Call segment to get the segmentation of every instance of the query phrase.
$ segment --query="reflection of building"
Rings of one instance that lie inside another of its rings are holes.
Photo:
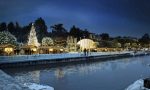
[[[24,83],[25,82],[39,83],[40,81],[40,71],[31,71],[31,72],[24,74],[16,76],[15,75],[15,79],[17,79],[19,81]]]
[[[67,48],[69,52],[74,51],[78,50],[77,49],[77,45],[76,47],[77,43],[77,38],[75,38],[71,36],[70,36],[68,37],[67,38]]]
[[[13,55],[14,53],[15,46],[10,44],[3,44],[5,45],[0,45],[0,55]]]
[[[55,73],[56,77],[59,78],[63,78],[65,75],[64,71],[60,68],[58,68]]]

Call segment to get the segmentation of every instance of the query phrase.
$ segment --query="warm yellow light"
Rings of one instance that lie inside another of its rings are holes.
[[[60,49],[60,51],[63,51],[63,49]]]
[[[35,52],[36,51],[38,50],[35,48],[30,49]]]
[[[4,51],[8,53],[12,52],[13,50],[13,48],[5,48]]]
[[[53,49],[49,49],[49,51],[53,51]]]

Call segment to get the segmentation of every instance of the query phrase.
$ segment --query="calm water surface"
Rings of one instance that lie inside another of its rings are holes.
[[[34,67],[14,68],[5,69],[4,71],[9,74],[13,77],[21,81],[22,82],[33,82],[42,84],[49,85],[55,88],[55,90],[123,90],[128,86],[138,79],[148,77],[150,77],[150,67],[147,65],[150,64],[150,56],[143,56],[141,57],[134,57],[130,58],[118,59],[112,61],[98,62],[82,63],[78,64],[58,66],[56,67],[52,67],[51,65]]]

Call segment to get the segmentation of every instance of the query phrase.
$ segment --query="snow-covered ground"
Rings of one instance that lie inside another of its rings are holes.
[[[14,78],[12,78],[12,77],[1,70],[0,71],[0,90],[54,90],[54,88],[49,86],[36,84],[37,83],[27,83],[21,82],[18,80]]]
[[[145,80],[141,79],[136,81],[126,89],[124,90],[150,90],[150,89],[148,89],[144,88],[144,81]]]
[[[25,83],[24,86],[27,87],[32,90],[54,90],[54,88],[49,86],[36,84],[37,83]]]

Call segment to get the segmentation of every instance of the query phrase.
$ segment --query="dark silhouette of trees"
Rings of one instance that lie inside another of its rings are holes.
[[[31,30],[32,23],[31,23],[28,25],[23,27],[20,34],[21,37],[19,37],[19,42],[26,43],[27,43],[30,30]]]
[[[86,29],[82,31],[81,29],[81,31],[82,34],[80,35],[84,38],[89,38],[90,34],[90,32]]]
[[[67,37],[68,33],[67,31],[63,26],[63,24],[56,24],[52,26],[49,27],[52,29],[52,36],[55,37]]]
[[[109,40],[109,38],[110,38],[108,33],[102,33],[101,35],[100,33],[101,40]]]
[[[144,34],[139,40],[139,43],[143,46],[145,46],[149,44],[150,44],[150,37],[148,33]]]
[[[83,30],[73,25],[70,30],[69,35],[76,37],[78,40],[81,39],[85,38],[89,38],[90,34],[90,33],[87,29]]]
[[[82,31],[78,28],[73,25],[70,30],[69,35],[76,37],[78,39],[80,39],[81,35],[81,33]]]
[[[5,22],[1,22],[3,23],[0,23],[0,31],[6,31],[7,29],[7,24]]]
[[[15,26],[13,22],[10,22],[7,26],[8,31],[12,34],[15,35],[16,31],[16,30]]]
[[[48,36],[47,27],[44,20],[40,17],[40,19],[39,17],[36,21],[35,19],[35,24],[37,37],[39,42],[41,43],[41,42],[43,38],[44,37]]]
[[[49,27],[52,29],[52,32],[48,32],[46,24],[44,20],[40,17],[41,18],[36,19],[34,25],[35,25],[37,37],[39,42],[41,43],[42,39],[45,37],[52,37],[54,40],[55,38],[54,42],[57,41],[60,43],[66,43],[66,39],[68,36],[72,36],[76,38],[77,38],[78,42],[80,39],[94,37],[94,34],[93,37],[91,32],[90,32],[86,29],[82,29],[74,25],[71,27],[69,32],[67,31],[63,25],[64,24],[56,24]],[[116,37],[114,38],[110,37],[108,33],[101,33],[103,34],[99,34],[95,35],[96,38],[95,37],[95,41],[100,42],[101,47],[106,47],[104,46],[111,47],[116,47],[121,46],[118,44],[121,44],[122,47],[125,47],[125,45],[129,44],[135,47],[140,44],[144,47],[148,47],[146,46],[150,45],[150,37],[148,33],[144,34],[141,38],[137,40],[136,38],[128,37],[120,37],[122,36]],[[9,22],[8,25],[4,22],[1,22],[0,25],[0,32],[4,31],[8,31],[16,37],[18,42],[22,42],[25,43],[27,42],[29,33],[31,29],[32,23],[27,24],[29,25],[23,26],[21,27],[18,22],[14,23],[13,22]],[[98,38],[100,38],[101,39],[96,39]],[[62,41],[63,42],[60,42],[58,41]],[[94,38],[90,38],[92,39]]]
[[[14,34],[17,39],[18,42],[22,42],[22,37],[25,35],[21,32],[24,31],[21,29],[24,29],[20,26],[18,22],[16,22],[15,25],[15,33]]]
[[[135,43],[137,44],[138,42],[136,38],[129,37],[125,37],[117,36],[119,37],[115,37],[114,40],[115,40],[119,43],[121,44],[122,48],[125,48],[128,42],[129,45],[129,42],[131,46],[134,42]]]

